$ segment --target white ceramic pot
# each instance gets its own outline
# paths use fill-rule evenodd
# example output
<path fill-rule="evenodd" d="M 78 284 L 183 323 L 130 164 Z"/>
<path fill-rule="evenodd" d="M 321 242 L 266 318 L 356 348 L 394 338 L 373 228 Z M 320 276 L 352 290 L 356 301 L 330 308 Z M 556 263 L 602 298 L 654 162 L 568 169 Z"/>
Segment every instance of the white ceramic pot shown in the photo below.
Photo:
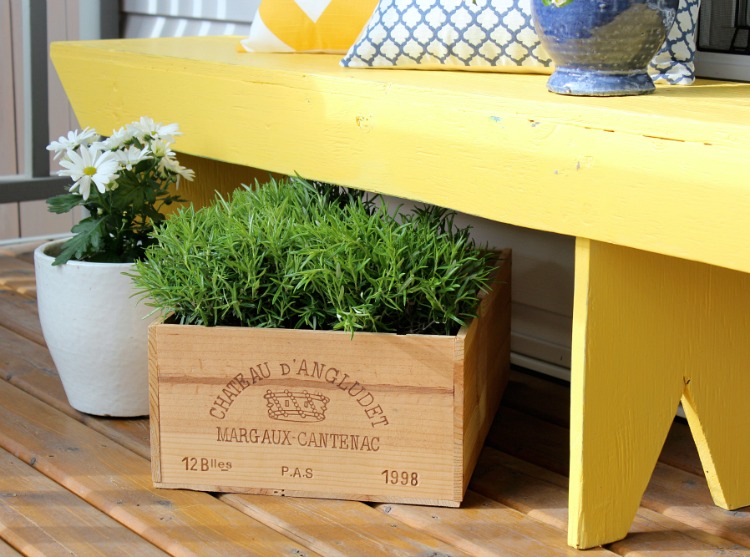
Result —
<path fill-rule="evenodd" d="M 61 379 L 69 404 L 79 411 L 100 416 L 131 417 L 147 415 L 149 411 L 147 328 L 156 317 L 145 318 L 152 309 L 133 296 L 135 290 L 130 278 L 121 274 L 132 269 L 133 265 L 128 263 L 98 263 L 71 261 L 63 265 L 51 266 L 62 240 L 38 246 L 34 254 L 39 314 L 44 337 Z"/>

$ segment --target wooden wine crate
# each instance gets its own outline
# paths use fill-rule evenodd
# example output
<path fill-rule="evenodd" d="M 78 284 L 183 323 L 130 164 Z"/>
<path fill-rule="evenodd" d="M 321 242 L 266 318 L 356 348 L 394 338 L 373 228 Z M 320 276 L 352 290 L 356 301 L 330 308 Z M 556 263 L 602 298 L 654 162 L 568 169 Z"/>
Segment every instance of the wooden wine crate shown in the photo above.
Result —
<path fill-rule="evenodd" d="M 149 335 L 152 471 L 156 487 L 233 492 L 459 506 L 507 380 L 509 362 L 510 296 L 510 251 L 504 251 L 491 292 L 483 298 L 476 319 L 455 336 L 410 335 L 222 327 L 212 328 L 165 324 L 152 324 Z"/>

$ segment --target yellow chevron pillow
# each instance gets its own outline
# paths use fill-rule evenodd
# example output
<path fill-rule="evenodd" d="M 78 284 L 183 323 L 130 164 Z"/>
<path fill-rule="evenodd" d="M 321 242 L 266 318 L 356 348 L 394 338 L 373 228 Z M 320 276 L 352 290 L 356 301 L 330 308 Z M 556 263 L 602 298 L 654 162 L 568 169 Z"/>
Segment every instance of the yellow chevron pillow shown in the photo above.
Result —
<path fill-rule="evenodd" d="M 241 48 L 251 52 L 321 52 L 344 53 L 351 47 L 376 7 L 378 0 L 262 0 L 251 26 L 249 36 L 241 42 Z"/>

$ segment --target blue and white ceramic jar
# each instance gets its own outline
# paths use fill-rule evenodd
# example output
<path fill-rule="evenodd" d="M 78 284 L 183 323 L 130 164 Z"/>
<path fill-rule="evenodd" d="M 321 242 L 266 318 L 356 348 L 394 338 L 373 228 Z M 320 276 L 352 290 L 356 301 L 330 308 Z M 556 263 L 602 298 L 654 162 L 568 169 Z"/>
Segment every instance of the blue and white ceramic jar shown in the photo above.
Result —
<path fill-rule="evenodd" d="M 547 83 L 549 91 L 562 94 L 592 96 L 638 95 L 654 92 L 654 85 L 646 70 L 649 62 L 662 45 L 671 26 L 674 22 L 679 0 L 532 0 L 532 11 L 537 31 L 556 68 Z"/>

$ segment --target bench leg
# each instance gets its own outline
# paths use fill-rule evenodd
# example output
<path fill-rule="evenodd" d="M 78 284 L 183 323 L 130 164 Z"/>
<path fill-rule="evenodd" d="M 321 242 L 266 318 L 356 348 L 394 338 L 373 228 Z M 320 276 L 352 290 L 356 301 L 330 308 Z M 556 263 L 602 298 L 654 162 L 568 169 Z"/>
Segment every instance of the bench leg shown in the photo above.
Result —
<path fill-rule="evenodd" d="M 706 266 L 708 270 L 704 294 L 710 302 L 703 322 L 706 344 L 696 358 L 689 377 L 683 398 L 683 407 L 699 452 L 713 500 L 717 506 L 731 510 L 750 505 L 750 395 L 750 275 L 726 269 Z"/>
<path fill-rule="evenodd" d="M 576 248 L 576 279 L 572 373 L 569 544 L 583 549 L 615 541 L 626 535 L 647 486 L 682 395 L 715 502 L 724 507 L 750 504 L 750 477 L 744 471 L 750 458 L 750 417 L 743 409 L 750 391 L 750 348 L 747 336 L 750 331 L 750 278 L 746 275 L 701 264 L 579 238 Z"/>
<path fill-rule="evenodd" d="M 673 333 L 669 315 L 654 311 L 654 305 L 673 294 L 670 287 L 665 292 L 644 270 L 640 257 L 648 254 L 579 238 L 576 247 L 576 277 L 572 352 L 571 405 L 571 445 L 568 542 L 574 547 L 590 548 L 625 537 L 639 505 L 675 414 L 683 389 L 682 375 L 673 354 L 663 351 L 664 336 Z"/>

